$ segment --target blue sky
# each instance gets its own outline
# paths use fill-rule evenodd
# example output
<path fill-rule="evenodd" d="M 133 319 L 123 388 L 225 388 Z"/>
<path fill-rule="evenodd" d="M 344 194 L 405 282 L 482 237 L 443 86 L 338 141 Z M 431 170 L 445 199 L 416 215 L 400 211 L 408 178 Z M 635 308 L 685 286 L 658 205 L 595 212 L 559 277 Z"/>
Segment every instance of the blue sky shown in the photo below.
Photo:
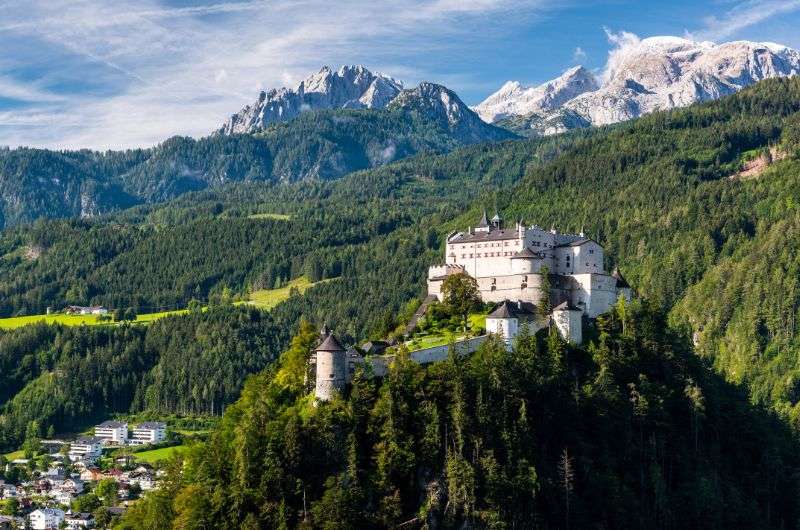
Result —
<path fill-rule="evenodd" d="M 217 127 L 228 115 L 254 100 L 259 89 L 294 84 L 323 65 L 360 64 L 394 76 L 410 86 L 422 80 L 439 82 L 453 89 L 469 104 L 477 103 L 510 79 L 532 84 L 553 78 L 569 67 L 580 63 L 601 74 L 614 43 L 613 35 L 625 31 L 641 36 L 674 35 L 718 42 L 740 39 L 776 42 L 800 48 L 800 0 L 739 0 L 650 2 L 627 0 L 586 1 L 508 0 L 271 0 L 193 0 L 0 0 L 0 145 L 112 149 L 153 145 L 176 133 L 201 137 Z"/>

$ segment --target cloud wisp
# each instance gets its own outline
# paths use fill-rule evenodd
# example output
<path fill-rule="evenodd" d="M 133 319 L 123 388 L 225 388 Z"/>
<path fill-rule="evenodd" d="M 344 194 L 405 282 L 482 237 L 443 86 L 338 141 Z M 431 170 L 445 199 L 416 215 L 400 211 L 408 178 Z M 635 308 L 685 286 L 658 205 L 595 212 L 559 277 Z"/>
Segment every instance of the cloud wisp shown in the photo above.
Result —
<path fill-rule="evenodd" d="M 709 16 L 704 19 L 704 26 L 699 30 L 692 32 L 687 32 L 687 37 L 696 40 L 706 40 L 717 41 L 727 39 L 736 35 L 743 30 L 779 15 L 789 13 L 800 10 L 800 0 L 746 0 L 735 5 L 721 16 Z"/>
<path fill-rule="evenodd" d="M 532 12 L 547 8 L 543 0 L 412 0 L 404 2 L 344 0 L 332 5 L 328 0 L 291 0 L 220 2 L 193 6 L 172 7 L 161 0 L 35 0 L 24 8 L 13 9 L 0 25 L 0 47 L 24 40 L 30 44 L 31 65 L 41 61 L 48 81 L 22 81 L 16 73 L 20 65 L 0 65 L 0 98 L 12 99 L 17 105 L 0 109 L 0 145 L 33 145 L 60 148 L 90 147 L 103 149 L 151 145 L 174 134 L 207 135 L 231 113 L 255 98 L 258 89 L 294 84 L 325 63 L 362 62 L 381 71 L 386 64 L 404 72 L 406 81 L 415 82 L 428 74 L 405 64 L 404 57 L 433 50 L 452 52 L 454 37 L 510 9 Z M 60 67 L 47 69 L 44 63 L 55 55 Z M 86 80 L 76 79 L 75 72 L 86 72 Z"/>

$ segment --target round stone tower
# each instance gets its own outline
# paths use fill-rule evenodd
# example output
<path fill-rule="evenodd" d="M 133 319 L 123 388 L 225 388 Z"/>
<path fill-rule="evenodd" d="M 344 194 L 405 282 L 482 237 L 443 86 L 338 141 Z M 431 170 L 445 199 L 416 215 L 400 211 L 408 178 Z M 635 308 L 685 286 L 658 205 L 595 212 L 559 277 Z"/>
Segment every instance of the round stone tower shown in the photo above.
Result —
<path fill-rule="evenodd" d="M 331 400 L 335 391 L 341 393 L 346 387 L 347 359 L 346 352 L 332 333 L 327 333 L 320 344 L 316 349 L 316 375 L 315 396 L 317 400 L 326 401 Z"/>

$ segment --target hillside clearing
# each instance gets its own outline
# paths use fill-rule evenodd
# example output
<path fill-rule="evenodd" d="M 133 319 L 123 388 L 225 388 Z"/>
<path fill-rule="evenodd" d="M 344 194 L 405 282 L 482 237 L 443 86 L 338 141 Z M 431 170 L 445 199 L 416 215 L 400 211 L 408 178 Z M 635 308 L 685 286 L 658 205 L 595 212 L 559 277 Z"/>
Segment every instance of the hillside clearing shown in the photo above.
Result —
<path fill-rule="evenodd" d="M 291 289 L 297 289 L 302 294 L 308 289 L 316 285 L 326 282 L 331 280 L 322 280 L 318 282 L 311 282 L 305 275 L 290 281 L 285 286 L 275 289 L 253 291 L 250 295 L 248 300 L 240 303 L 246 303 L 265 310 L 270 309 L 289 298 L 291 294 Z"/>

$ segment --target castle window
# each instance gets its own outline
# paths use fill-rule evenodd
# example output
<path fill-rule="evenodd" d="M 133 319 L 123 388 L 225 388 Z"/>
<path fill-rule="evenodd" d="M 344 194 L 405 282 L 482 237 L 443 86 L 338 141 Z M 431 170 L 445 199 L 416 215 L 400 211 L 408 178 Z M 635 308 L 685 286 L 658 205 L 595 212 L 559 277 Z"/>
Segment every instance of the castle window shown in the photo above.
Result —
<path fill-rule="evenodd" d="M 464 259 L 466 258 L 466 254 L 463 254 L 462 253 L 461 258 Z"/>
<path fill-rule="evenodd" d="M 473 258 L 473 254 L 471 252 L 469 255 L 470 258 Z"/>
<path fill-rule="evenodd" d="M 593 254 L 594 253 L 594 249 L 589 249 L 589 254 Z"/>

